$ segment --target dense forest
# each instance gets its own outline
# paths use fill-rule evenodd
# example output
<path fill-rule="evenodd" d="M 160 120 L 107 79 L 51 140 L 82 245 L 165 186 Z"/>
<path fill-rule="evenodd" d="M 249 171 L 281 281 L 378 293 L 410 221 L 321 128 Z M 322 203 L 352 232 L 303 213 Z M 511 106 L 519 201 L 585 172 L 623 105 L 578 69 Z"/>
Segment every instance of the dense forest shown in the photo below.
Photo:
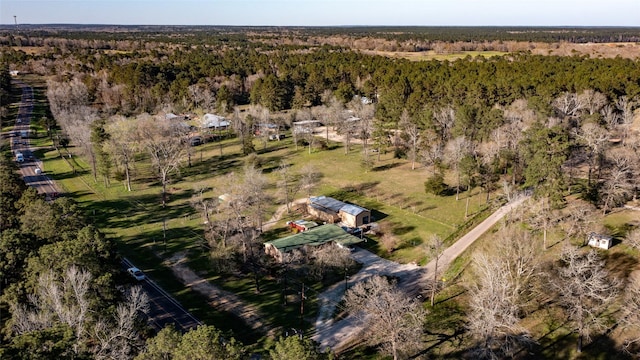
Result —
<path fill-rule="evenodd" d="M 525 353 L 540 354 L 542 350 L 520 321 L 554 303 L 550 322 L 565 322 L 569 333 L 577 334 L 579 348 L 613 323 L 624 324 L 635 331 L 611 352 L 624 356 L 637 352 L 637 288 L 629 275 L 632 270 L 615 267 L 594 253 L 563 249 L 555 258 L 542 258 L 527 239 L 544 234 L 543 251 L 548 250 L 547 231 L 554 231 L 577 244 L 585 241 L 587 226 L 638 198 L 640 169 L 636 110 L 640 107 L 640 63 L 637 58 L 603 58 L 581 54 L 566 56 L 533 54 L 527 43 L 635 42 L 640 39 L 639 29 L 467 28 L 233 28 L 119 27 L 117 32 L 59 27 L 23 26 L 20 33 L 8 33 L 0 37 L 2 47 L 2 97 L 10 93 L 9 69 L 47 78 L 46 94 L 52 115 L 63 133 L 86 157 L 95 180 L 124 180 L 131 192 L 130 180 L 140 176 L 131 166 L 135 159 L 147 159 L 158 174 L 164 208 L 168 179 L 182 167 L 189 135 L 159 121 L 164 115 L 217 113 L 229 118 L 244 155 L 257 157 L 252 132 L 255 124 L 273 122 L 288 130 L 298 120 L 316 120 L 346 137 L 345 154 L 350 151 L 349 138 L 363 140 L 363 170 L 370 171 L 377 159 L 367 153 L 387 154 L 427 168 L 424 191 L 439 196 L 479 188 L 487 195 L 530 189 L 535 199 L 527 210 L 514 215 L 496 235 L 496 252 L 483 252 L 472 260 L 475 283 L 464 290 L 473 295 L 464 308 L 470 340 L 449 355 L 472 358 L 528 358 Z M 3 321 L 5 339 L 0 354 L 9 358 L 188 358 L 202 351 L 224 358 L 244 358 L 252 351 L 209 325 L 183 335 L 168 327 L 155 336 L 147 333 L 136 315 L 144 311 L 139 293 L 118 280 L 119 269 L 113 243 L 84 218 L 74 202 L 64 198 L 49 204 L 22 186 L 7 155 L 2 160 L 1 238 L 2 304 L 11 316 Z M 264 205 L 255 200 L 264 189 L 263 179 L 247 166 L 244 180 L 229 178 L 247 198 L 248 209 L 229 209 L 238 224 L 207 221 L 210 244 L 226 244 L 228 233 L 244 233 L 246 227 L 262 227 Z M 345 45 L 372 38 L 393 43 L 396 50 L 425 51 L 456 42 L 462 50 L 496 50 L 507 41 L 517 49 L 498 56 L 414 61 L 366 53 Z M 309 340 L 292 337 L 278 340 L 269 353 L 272 358 L 314 359 L 323 357 Z M 618 255 L 634 267 L 640 241 L 637 228 L 630 226 L 614 235 L 629 240 L 629 253 Z M 392 294 L 385 284 L 372 281 L 369 288 L 355 288 L 350 294 L 360 304 L 376 290 Z M 414 348 L 383 348 L 395 358 L 429 352 L 397 334 Z M 258 274 L 246 254 L 236 250 L 244 262 L 247 278 Z M 421 319 L 427 315 L 408 302 L 405 309 Z M 315 140 L 310 137 L 294 141 L 311 149 Z M 616 301 L 630 302 L 628 310 L 611 306 Z M 287 185 L 286 165 L 278 169 Z M 208 216 L 206 201 L 198 204 Z M 0 115 L 6 124 L 7 108 Z M 84 285 L 82 294 L 72 292 Z M 364 310 L 354 305 L 352 312 Z"/>

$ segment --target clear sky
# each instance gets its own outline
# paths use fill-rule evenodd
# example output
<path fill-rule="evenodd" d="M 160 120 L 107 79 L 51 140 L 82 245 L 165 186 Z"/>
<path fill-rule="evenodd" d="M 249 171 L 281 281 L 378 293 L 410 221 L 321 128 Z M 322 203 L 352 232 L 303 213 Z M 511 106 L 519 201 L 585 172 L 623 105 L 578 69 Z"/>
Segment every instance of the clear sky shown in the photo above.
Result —
<path fill-rule="evenodd" d="M 640 26 L 640 0 L 171 0 L 0 0 L 0 24 L 13 24 L 15 15 L 19 24 L 108 24 L 131 25 L 252 25 L 297 26 L 369 25 L 476 26 Z"/>

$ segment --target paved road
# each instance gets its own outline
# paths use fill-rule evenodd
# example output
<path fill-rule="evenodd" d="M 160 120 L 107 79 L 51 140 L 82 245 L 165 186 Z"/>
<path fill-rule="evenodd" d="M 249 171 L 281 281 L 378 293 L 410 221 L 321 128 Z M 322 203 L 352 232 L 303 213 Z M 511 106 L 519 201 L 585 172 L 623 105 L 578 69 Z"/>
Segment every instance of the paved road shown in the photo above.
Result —
<path fill-rule="evenodd" d="M 149 324 L 158 331 L 169 324 L 173 324 L 177 330 L 184 332 L 203 324 L 185 309 L 172 297 L 157 285 L 153 280 L 146 276 L 146 279 L 138 282 L 149 297 L 149 304 L 150 309 L 147 315 Z M 124 270 L 134 266 L 129 260 L 123 259 L 122 264 Z"/>
<path fill-rule="evenodd" d="M 12 150 L 14 154 L 22 153 L 25 161 L 19 163 L 19 169 L 26 184 L 34 188 L 49 200 L 54 198 L 60 193 L 54 181 L 45 174 L 42 162 L 34 156 L 30 142 L 29 133 L 34 101 L 33 89 L 25 83 L 17 81 L 14 83 L 22 89 L 21 103 L 14 128 L 10 136 Z M 182 307 L 179 303 L 163 290 L 153 281 L 153 280 L 147 278 L 139 283 L 147 294 L 150 302 L 150 310 L 148 314 L 149 324 L 158 331 L 168 324 L 174 324 L 177 330 L 184 332 L 203 324 Z M 122 265 L 125 269 L 134 265 L 124 258 Z M 27 132 L 27 136 L 22 136 L 23 132 Z"/>
<path fill-rule="evenodd" d="M 329 347 L 335 351 L 340 349 L 362 332 L 361 325 L 354 316 L 350 315 L 343 319 L 334 322 L 332 318 L 337 305 L 343 297 L 345 290 L 345 284 L 336 284 L 319 295 L 319 303 L 320 307 L 315 325 L 316 329 L 313 339 L 319 343 L 323 349 Z M 362 269 L 349 280 L 353 282 L 362 281 L 375 274 L 380 275 L 390 275 L 399 279 L 398 286 L 413 297 L 420 293 L 425 284 L 432 280 L 435 262 L 430 262 L 424 267 L 419 267 L 414 265 L 400 264 L 381 258 L 363 249 L 359 249 L 353 253 L 353 259 L 363 264 Z M 500 208 L 450 247 L 445 250 L 438 264 L 439 272 L 444 269 L 485 232 L 493 226 L 509 212 L 523 203 L 529 196 L 522 195 Z"/>
<path fill-rule="evenodd" d="M 15 84 L 22 89 L 21 102 L 13 131 L 10 133 L 11 146 L 14 156 L 19 153 L 23 153 L 24 161 L 18 163 L 20 171 L 26 184 L 31 187 L 35 188 L 39 193 L 44 195 L 47 199 L 54 199 L 60 192 L 51 178 L 45 174 L 42 162 L 34 156 L 30 141 L 30 125 L 34 103 L 33 88 L 23 83 L 16 80 Z"/>

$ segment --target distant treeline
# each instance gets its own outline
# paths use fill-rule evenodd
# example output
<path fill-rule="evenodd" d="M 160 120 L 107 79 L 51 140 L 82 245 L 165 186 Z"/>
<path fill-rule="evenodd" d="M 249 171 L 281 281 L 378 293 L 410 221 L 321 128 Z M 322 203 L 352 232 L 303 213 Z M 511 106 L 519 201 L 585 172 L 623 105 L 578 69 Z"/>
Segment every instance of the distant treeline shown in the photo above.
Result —
<path fill-rule="evenodd" d="M 542 42 L 548 43 L 559 42 L 582 43 L 640 42 L 640 27 L 421 27 L 377 26 L 365 27 L 361 26 L 327 27 L 210 26 L 126 25 L 89 25 L 55 24 L 36 25 L 22 24 L 16 31 L 33 37 L 46 37 L 94 40 L 150 40 L 164 42 L 180 42 L 191 41 L 201 43 L 252 38 L 281 36 L 290 37 L 342 36 L 358 38 L 376 37 L 388 40 L 405 41 L 409 40 L 420 41 L 464 42 L 507 41 Z M 0 32 L 6 35 L 16 32 L 15 26 L 1 25 Z M 189 34 L 189 40 L 183 36 L 176 37 L 175 34 Z"/>

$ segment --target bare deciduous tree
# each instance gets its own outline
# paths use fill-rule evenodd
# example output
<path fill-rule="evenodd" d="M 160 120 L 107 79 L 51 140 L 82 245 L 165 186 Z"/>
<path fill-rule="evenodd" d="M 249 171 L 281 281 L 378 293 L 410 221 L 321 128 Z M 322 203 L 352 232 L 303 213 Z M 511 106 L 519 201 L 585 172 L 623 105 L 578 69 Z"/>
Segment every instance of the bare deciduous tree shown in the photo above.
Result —
<path fill-rule="evenodd" d="M 440 138 L 440 142 L 443 144 L 447 143 L 450 137 L 452 128 L 455 123 L 455 110 L 450 106 L 448 106 L 443 108 L 435 110 L 433 114 L 434 120 L 436 126 L 436 130 Z"/>
<path fill-rule="evenodd" d="M 625 238 L 630 246 L 631 246 L 637 249 L 640 249 L 640 228 L 635 228 L 637 229 L 632 230 L 628 233 L 627 234 Z"/>
<path fill-rule="evenodd" d="M 316 247 L 312 249 L 310 256 L 313 260 L 311 269 L 312 273 L 318 275 L 319 278 L 323 278 L 329 268 L 340 269 L 346 269 L 354 265 L 355 261 L 351 258 L 349 249 L 343 248 L 332 243 L 324 246 Z"/>
<path fill-rule="evenodd" d="M 127 291 L 124 302 L 117 306 L 113 319 L 101 319 L 97 321 L 93 330 L 93 334 L 97 341 L 96 348 L 94 352 L 96 359 L 125 359 L 130 358 L 138 352 L 143 343 L 137 328 L 137 321 L 142 313 L 147 313 L 149 308 L 147 295 L 140 286 L 135 286 Z"/>
<path fill-rule="evenodd" d="M 59 322 L 67 325 L 73 330 L 78 343 L 87 337 L 85 331 L 90 310 L 89 287 L 91 279 L 91 274 L 72 265 L 61 278 L 50 272 L 39 275 L 37 291 L 29 297 L 31 309 L 24 306 L 13 310 L 14 318 L 14 331 L 21 334 L 36 330 L 40 330 L 48 328 Z M 74 351 L 79 351 L 77 342 Z"/>
<path fill-rule="evenodd" d="M 411 167 L 413 171 L 415 168 L 415 164 L 418 154 L 421 130 L 418 125 L 408 114 L 407 110 L 405 109 L 402 114 L 399 124 L 401 130 L 406 139 L 406 142 L 409 148 L 409 159 L 412 163 Z"/>
<path fill-rule="evenodd" d="M 454 169 L 456 176 L 456 200 L 459 200 L 459 195 L 461 182 L 461 178 L 460 163 L 465 156 L 469 153 L 471 148 L 471 144 L 464 136 L 460 136 L 450 141 L 446 144 L 445 151 L 445 157 Z"/>
<path fill-rule="evenodd" d="M 578 353 L 582 351 L 584 341 L 590 341 L 592 331 L 602 329 L 605 324 L 603 313 L 617 296 L 619 281 L 611 276 L 605 266 L 604 261 L 600 259 L 595 250 L 589 250 L 585 253 L 573 247 L 567 247 L 561 255 L 559 268 L 556 276 L 550 278 L 550 286 L 558 293 L 558 303 L 562 308 L 573 330 L 578 335 L 577 348 Z"/>
<path fill-rule="evenodd" d="M 290 213 L 290 208 L 291 202 L 300 188 L 301 184 L 299 180 L 295 174 L 291 171 L 289 163 L 288 165 L 283 159 L 279 166 L 277 171 L 279 179 L 278 182 L 278 187 L 280 192 L 284 198 L 287 210 L 287 213 Z"/>
<path fill-rule="evenodd" d="M 627 146 L 627 138 L 629 134 L 629 130 L 634 120 L 634 110 L 638 103 L 639 102 L 637 98 L 630 98 L 627 96 L 621 96 L 616 100 L 615 104 L 620 113 L 619 120 L 620 118 L 620 125 L 623 131 L 623 144 Z"/>
<path fill-rule="evenodd" d="M 589 115 L 592 115 L 600 111 L 607 103 L 607 97 L 603 94 L 597 91 L 591 89 L 587 89 L 578 95 L 577 101 L 588 111 Z"/>
<path fill-rule="evenodd" d="M 605 181 L 603 182 L 600 190 L 603 198 L 603 215 L 612 207 L 621 205 L 629 199 L 634 189 L 631 162 L 632 164 L 632 155 L 624 151 L 620 152 L 613 152 L 610 157 L 610 162 L 612 166 Z"/>
<path fill-rule="evenodd" d="M 128 191 L 131 191 L 131 167 L 134 163 L 136 153 L 139 149 L 139 143 L 136 138 L 137 128 L 137 120 L 133 119 L 127 119 L 121 116 L 114 116 L 110 121 L 105 128 L 110 135 L 105 146 L 106 150 L 110 153 L 115 162 L 123 168 L 125 177 L 125 185 Z"/>
<path fill-rule="evenodd" d="M 367 334 L 364 338 L 372 345 L 380 345 L 383 351 L 393 356 L 394 360 L 404 357 L 421 343 L 422 328 L 426 312 L 421 305 L 408 297 L 385 278 L 378 276 L 374 276 L 367 281 L 358 283 L 346 292 L 345 299 L 346 308 L 358 318 Z"/>
<path fill-rule="evenodd" d="M 496 248 L 491 250 L 491 254 L 484 252 L 474 256 L 474 272 L 478 278 L 469 286 L 470 298 L 469 330 L 477 341 L 477 345 L 471 349 L 474 358 L 489 359 L 508 358 L 512 356 L 524 347 L 530 346 L 534 343 L 527 331 L 520 324 L 520 316 L 532 290 L 532 282 L 538 270 L 535 264 L 536 255 L 532 243 L 523 232 L 518 232 L 507 228 L 500 231 L 496 241 Z"/>
<path fill-rule="evenodd" d="M 430 260 L 430 261 L 434 261 L 434 268 L 432 284 L 430 285 L 431 289 L 430 296 L 430 303 L 433 308 L 435 301 L 435 295 L 438 289 L 438 284 L 439 268 L 438 270 L 439 261 L 443 254 L 445 249 L 445 245 L 441 237 L 435 234 L 433 234 L 425 245 L 425 248 Z"/>
<path fill-rule="evenodd" d="M 198 211 L 200 211 L 204 218 L 205 224 L 209 225 L 211 222 L 210 216 L 214 211 L 218 203 L 218 199 L 211 198 L 205 197 L 205 192 L 210 189 L 206 186 L 201 184 L 194 187 L 194 194 L 190 201 L 191 206 Z"/>
<path fill-rule="evenodd" d="M 136 347 L 142 344 L 136 325 L 141 313 L 148 311 L 148 300 L 147 296 L 140 287 L 135 287 L 130 290 L 125 297 L 125 301 L 117 307 L 113 318 L 105 318 L 97 316 L 97 309 L 92 309 L 92 302 L 90 294 L 90 284 L 92 277 L 88 271 L 72 266 L 59 277 L 50 272 L 40 275 L 36 292 L 30 295 L 30 307 L 22 306 L 12 309 L 14 320 L 13 331 L 22 334 L 36 330 L 48 329 L 59 323 L 69 326 L 74 332 L 73 352 L 78 353 L 87 349 L 92 352 L 97 359 L 122 359 L 131 358 L 135 353 Z"/>
<path fill-rule="evenodd" d="M 578 238 L 582 240 L 583 245 L 585 245 L 587 241 L 587 234 L 592 231 L 591 228 L 592 224 L 598 220 L 598 215 L 594 206 L 590 203 L 579 201 L 574 201 L 566 208 L 566 214 L 561 221 L 561 225 L 568 239 L 574 238 Z"/>
<path fill-rule="evenodd" d="M 588 172 L 588 184 L 591 185 L 592 173 L 595 168 L 601 164 L 603 154 L 608 144 L 609 134 L 605 129 L 596 124 L 588 122 L 582 125 L 581 129 L 575 133 L 577 139 L 585 145 L 588 150 L 588 155 L 587 153 L 589 167 Z"/>
<path fill-rule="evenodd" d="M 301 170 L 300 175 L 300 188 L 306 192 L 307 197 L 310 197 L 313 190 L 317 185 L 322 175 L 314 166 L 310 164 L 305 164 Z"/>
<path fill-rule="evenodd" d="M 552 104 L 561 117 L 574 117 L 578 115 L 579 111 L 583 108 L 583 104 L 580 102 L 578 97 L 575 93 L 565 92 L 555 99 Z"/>
<path fill-rule="evenodd" d="M 551 207 L 549 198 L 543 198 L 531 205 L 529 215 L 526 219 L 526 221 L 534 230 L 542 231 L 543 235 L 543 250 L 547 250 L 547 231 L 558 221 L 559 217 L 555 211 Z"/>
<path fill-rule="evenodd" d="M 162 206 L 165 207 L 167 202 L 166 189 L 169 179 L 170 174 L 179 170 L 188 145 L 185 129 L 163 118 L 155 118 L 147 117 L 140 122 L 138 129 L 140 138 L 144 147 L 148 152 L 154 166 L 158 172 L 162 187 Z"/>
<path fill-rule="evenodd" d="M 640 335 L 637 335 L 640 330 L 640 282 L 636 279 L 631 278 L 629 284 L 624 289 L 624 305 L 620 316 L 619 317 L 619 322 L 625 330 L 636 330 L 633 332 L 635 336 L 624 338 L 623 350 L 638 356 L 638 344 L 640 344 Z M 636 237 L 640 237 L 640 232 L 636 231 Z"/>

